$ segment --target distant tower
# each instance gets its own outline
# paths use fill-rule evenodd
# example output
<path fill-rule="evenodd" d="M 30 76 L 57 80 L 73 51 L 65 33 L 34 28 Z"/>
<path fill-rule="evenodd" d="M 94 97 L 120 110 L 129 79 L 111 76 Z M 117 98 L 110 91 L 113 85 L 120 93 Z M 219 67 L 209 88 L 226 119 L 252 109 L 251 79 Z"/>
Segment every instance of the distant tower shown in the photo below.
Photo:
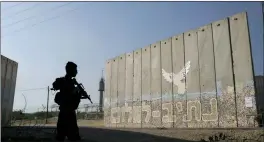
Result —
<path fill-rule="evenodd" d="M 100 109 L 99 107 L 101 113 L 102 111 L 103 113 L 103 95 L 105 83 L 104 85 L 103 69 L 102 71 L 102 76 L 99 83 L 99 90 L 98 91 L 100 92 L 99 105 Z"/>

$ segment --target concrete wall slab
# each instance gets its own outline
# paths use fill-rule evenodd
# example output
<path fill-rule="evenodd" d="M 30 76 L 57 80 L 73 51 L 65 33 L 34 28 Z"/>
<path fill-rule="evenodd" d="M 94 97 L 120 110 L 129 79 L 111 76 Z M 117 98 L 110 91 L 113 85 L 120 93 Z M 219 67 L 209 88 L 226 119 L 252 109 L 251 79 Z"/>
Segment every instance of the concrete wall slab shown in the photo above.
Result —
<path fill-rule="evenodd" d="M 109 126 L 114 127 L 116 127 L 116 124 L 120 122 L 120 117 L 118 117 L 118 115 L 120 111 L 120 110 L 117 105 L 117 99 L 118 95 L 117 97 L 118 81 L 118 57 L 117 57 L 112 60 L 111 71 L 112 69 L 111 74 L 111 100 L 110 98 L 111 102 L 111 125 Z"/>
<path fill-rule="evenodd" d="M 124 111 L 125 115 L 124 116 L 125 122 L 124 127 L 133 127 L 133 108 L 132 110 L 133 104 L 133 91 L 134 81 L 133 77 L 134 71 L 134 67 L 133 52 L 131 53 L 127 53 L 126 56 L 126 80 L 125 97 L 125 107 Z"/>
<path fill-rule="evenodd" d="M 112 61 L 110 60 L 108 60 L 105 65 L 105 93 L 103 97 L 104 97 L 104 123 L 106 127 L 110 127 L 111 121 L 111 71 L 112 73 L 111 67 Z"/>
<path fill-rule="evenodd" d="M 125 122 L 124 120 L 125 116 L 124 118 L 125 114 L 124 112 L 125 104 L 125 90 L 126 86 L 125 88 L 126 78 L 126 56 L 125 54 L 118 56 L 118 88 L 117 92 L 118 98 L 118 102 L 117 106 L 120 110 L 117 115 L 117 117 L 120 117 L 120 120 L 118 124 L 117 122 L 117 127 L 124 127 Z"/>
<path fill-rule="evenodd" d="M 151 104 L 152 114 L 152 125 L 155 127 L 161 127 L 162 123 L 161 113 L 162 109 L 161 104 L 162 100 L 161 89 L 161 51 L 161 46 L 160 42 L 156 42 L 158 43 L 151 44 L 151 94 L 152 100 Z"/>
<path fill-rule="evenodd" d="M 211 24 L 209 24 L 198 29 L 198 46 L 199 62 L 200 78 L 201 100 L 201 104 L 202 122 L 203 128 L 209 128 L 218 127 L 218 115 L 217 100 L 216 91 L 215 70 L 214 56 L 213 45 L 213 37 Z"/>
<path fill-rule="evenodd" d="M 141 95 L 141 62 L 141 49 L 139 49 L 134 51 L 134 77 L 133 94 L 133 125 L 134 123 L 133 127 L 137 128 L 141 128 Z"/>
<path fill-rule="evenodd" d="M 219 127 L 226 127 L 224 128 L 232 127 L 236 127 L 237 125 L 235 93 L 234 88 L 232 57 L 231 52 L 231 48 L 229 32 L 229 27 L 228 20 L 226 17 L 226 19 L 218 21 L 212 23 L 213 33 L 214 50 L 215 62 L 215 69 L 217 89 L 218 114 Z"/>
<path fill-rule="evenodd" d="M 161 60 L 162 82 L 161 90 L 162 92 L 162 105 L 161 103 L 162 109 L 161 113 L 162 121 L 162 127 L 171 128 L 173 127 L 173 99 L 172 90 L 173 84 L 172 79 L 173 81 L 172 62 L 172 38 L 168 38 L 170 39 L 162 40 L 161 43 Z"/>
<path fill-rule="evenodd" d="M 150 46 L 149 46 L 142 48 L 142 128 L 151 128 L 152 126 L 152 119 L 151 102 L 151 94 L 150 90 L 151 84 L 151 67 L 150 69 L 151 61 L 150 63 L 151 58 L 150 53 L 151 53 L 150 49 L 151 50 Z"/>
<path fill-rule="evenodd" d="M 10 121 L 12 117 L 13 106 L 16 82 L 17 75 L 18 63 L 2 55 L 1 56 L 1 120 L 2 126 L 8 126 L 10 125 Z"/>
<path fill-rule="evenodd" d="M 173 111 L 174 109 L 174 128 L 186 128 L 187 126 L 186 120 L 185 122 L 184 119 L 187 113 L 187 104 L 186 85 L 186 79 L 184 75 L 185 73 L 186 75 L 186 69 L 188 70 L 190 66 L 189 65 L 187 61 L 185 66 L 185 60 L 184 35 L 182 34 L 179 35 L 172 38 L 172 59 L 173 77 L 173 97 L 174 103 L 173 101 L 174 106 Z"/>
<path fill-rule="evenodd" d="M 256 108 L 255 94 L 254 85 L 253 69 L 251 49 L 250 45 L 249 32 L 247 20 L 247 13 L 243 12 L 230 17 L 229 19 L 230 29 L 231 42 L 233 61 L 234 74 L 236 95 L 237 109 L 238 127 L 245 127 L 249 125 L 248 123 L 254 124 L 254 117 L 248 115 L 254 115 L 257 113 Z M 249 98 L 251 102 L 252 106 L 253 107 L 247 107 L 245 103 L 245 99 L 246 99 Z"/>
<path fill-rule="evenodd" d="M 201 108 L 200 81 L 199 59 L 198 52 L 198 41 L 197 32 L 198 31 L 195 30 L 184 33 L 185 56 L 185 64 L 189 62 L 190 62 L 190 66 L 189 71 L 187 69 L 186 74 L 186 83 L 187 103 L 187 113 L 186 117 L 184 121 L 188 122 L 188 128 L 198 128 L 202 127 L 201 122 Z M 193 114 L 193 110 L 194 108 L 194 112 Z"/>

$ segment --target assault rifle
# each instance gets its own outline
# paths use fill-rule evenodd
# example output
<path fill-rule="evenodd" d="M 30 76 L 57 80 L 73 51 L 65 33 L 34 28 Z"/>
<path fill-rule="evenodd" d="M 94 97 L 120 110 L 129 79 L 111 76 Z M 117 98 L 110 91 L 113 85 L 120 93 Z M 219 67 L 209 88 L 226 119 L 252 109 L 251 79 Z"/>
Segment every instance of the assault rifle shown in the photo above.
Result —
<path fill-rule="evenodd" d="M 75 78 L 73 80 L 75 85 L 77 86 L 78 92 L 80 96 L 80 99 L 87 99 L 93 104 L 92 100 L 91 99 L 89 94 L 88 96 L 88 94 L 85 90 L 84 86 L 80 83 L 77 82 Z M 57 100 L 56 97 L 57 96 L 61 96 L 56 94 L 55 99 L 56 100 Z M 56 89 L 52 88 L 50 89 L 56 91 Z M 58 93 L 60 93 L 59 91 Z M 61 97 L 57 97 L 59 98 Z"/>
<path fill-rule="evenodd" d="M 91 99 L 89 94 L 88 96 L 88 94 L 85 90 L 84 86 L 80 83 L 77 82 L 75 78 L 74 77 L 74 81 L 77 86 L 77 88 L 81 96 L 81 99 L 87 99 L 93 104 L 92 100 Z"/>

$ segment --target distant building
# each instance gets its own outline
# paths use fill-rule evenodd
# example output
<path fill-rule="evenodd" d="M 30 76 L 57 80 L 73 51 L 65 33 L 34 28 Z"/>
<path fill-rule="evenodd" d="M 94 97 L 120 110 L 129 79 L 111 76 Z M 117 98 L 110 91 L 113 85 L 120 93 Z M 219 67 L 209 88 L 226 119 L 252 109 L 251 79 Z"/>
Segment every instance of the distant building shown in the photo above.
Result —
<path fill-rule="evenodd" d="M 11 121 L 13 107 L 15 90 L 16 85 L 17 73 L 18 67 L 18 63 L 2 55 L 1 56 L 1 121 L 2 127 L 10 125 L 10 119 Z"/>
<path fill-rule="evenodd" d="M 99 90 L 98 90 L 100 93 L 99 104 L 99 108 L 100 112 L 103 112 L 103 100 L 104 86 L 105 86 L 104 81 L 103 73 L 102 71 L 102 76 L 99 83 Z"/>

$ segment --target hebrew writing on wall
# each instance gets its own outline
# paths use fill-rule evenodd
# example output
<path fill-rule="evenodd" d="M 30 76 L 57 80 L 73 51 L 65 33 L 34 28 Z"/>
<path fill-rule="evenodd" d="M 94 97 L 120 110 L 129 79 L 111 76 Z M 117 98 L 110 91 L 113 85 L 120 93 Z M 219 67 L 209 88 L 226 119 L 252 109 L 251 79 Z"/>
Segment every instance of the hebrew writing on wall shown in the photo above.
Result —
<path fill-rule="evenodd" d="M 255 97 L 252 59 L 247 19 L 247 13 L 243 12 L 184 33 L 162 40 L 128 53 L 116 57 L 106 62 L 106 87 L 104 99 L 105 126 L 110 127 L 147 128 L 155 128 L 159 127 L 172 128 L 214 128 L 249 127 L 256 126 L 254 120 L 253 116 L 257 113 Z"/>

